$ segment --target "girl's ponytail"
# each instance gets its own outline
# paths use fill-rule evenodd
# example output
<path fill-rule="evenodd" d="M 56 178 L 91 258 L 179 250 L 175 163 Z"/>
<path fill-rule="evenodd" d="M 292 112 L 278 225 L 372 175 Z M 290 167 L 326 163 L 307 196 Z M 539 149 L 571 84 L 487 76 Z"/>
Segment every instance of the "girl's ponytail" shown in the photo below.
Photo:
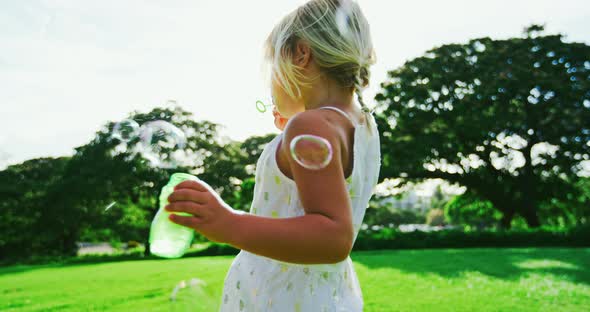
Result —
<path fill-rule="evenodd" d="M 369 83 L 369 78 L 370 74 L 367 66 L 362 62 L 359 66 L 359 70 L 354 79 L 354 91 L 361 106 L 361 110 L 362 110 L 365 116 L 365 122 L 366 122 L 370 132 L 372 135 L 373 131 L 372 128 L 373 126 L 371 122 L 372 118 L 373 109 L 369 109 L 364 102 L 363 95 L 362 97 L 362 92 L 366 87 Z"/>

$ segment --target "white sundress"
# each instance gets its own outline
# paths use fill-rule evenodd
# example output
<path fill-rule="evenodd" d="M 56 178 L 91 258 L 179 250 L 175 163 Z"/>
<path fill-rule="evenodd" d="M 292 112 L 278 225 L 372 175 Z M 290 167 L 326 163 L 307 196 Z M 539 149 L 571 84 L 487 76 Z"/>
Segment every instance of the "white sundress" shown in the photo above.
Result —
<path fill-rule="evenodd" d="M 301 312 L 306 311 L 346 311 L 355 312 L 363 310 L 363 298 L 359 282 L 350 256 L 338 263 L 316 264 L 300 264 L 285 262 L 241 250 L 234 259 L 225 278 L 220 307 L 220 312 L 255 311 Z M 381 161 L 378 131 L 373 115 L 365 112 L 366 122 L 356 124 L 349 115 L 335 107 L 325 106 L 320 109 L 332 109 L 343 114 L 354 124 L 353 167 L 352 174 L 345 180 L 351 201 L 353 223 L 355 231 L 354 240 L 356 240 L 368 203 L 378 179 Z M 283 174 L 278 167 L 275 156 L 278 143 L 282 137 L 282 132 L 266 145 L 257 163 L 253 202 L 250 209 L 250 214 L 279 218 L 303 216 L 305 212 L 299 199 L 298 192 L 295 182 Z"/>

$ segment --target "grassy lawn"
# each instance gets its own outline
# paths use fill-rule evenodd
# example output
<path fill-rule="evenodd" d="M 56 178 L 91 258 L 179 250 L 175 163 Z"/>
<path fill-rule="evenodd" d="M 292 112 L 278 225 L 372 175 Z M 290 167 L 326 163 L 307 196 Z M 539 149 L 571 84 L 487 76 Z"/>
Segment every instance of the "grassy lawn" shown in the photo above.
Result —
<path fill-rule="evenodd" d="M 588 311 L 590 304 L 590 249 L 559 248 L 491 249 L 445 249 L 356 252 L 351 255 L 361 283 L 366 311 Z M 197 257 L 172 260 L 149 260 L 85 264 L 22 266 L 0 267 L 0 311 L 16 311 L 184 311 L 190 306 L 198 311 L 214 311 L 220 302 L 223 280 L 232 260 L 233 256 Z M 182 280 L 188 281 L 192 278 L 199 278 L 206 283 L 204 287 L 186 287 L 178 291 L 176 301 L 172 302 L 169 298 L 174 288 Z M 197 298 L 199 305 L 189 306 L 185 299 L 190 297 Z"/>

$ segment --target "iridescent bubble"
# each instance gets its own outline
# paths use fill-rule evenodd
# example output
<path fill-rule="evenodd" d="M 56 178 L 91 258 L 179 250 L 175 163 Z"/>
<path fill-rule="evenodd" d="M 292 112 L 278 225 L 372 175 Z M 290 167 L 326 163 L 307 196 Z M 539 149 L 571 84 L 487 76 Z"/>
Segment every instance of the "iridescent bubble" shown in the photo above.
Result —
<path fill-rule="evenodd" d="M 335 14 L 335 21 L 338 29 L 340 33 L 343 37 L 347 37 L 351 34 L 350 26 L 350 22 L 352 11 L 352 4 L 350 0 L 343 0 L 339 3 L 341 4 L 338 8 Z"/>
<path fill-rule="evenodd" d="M 168 99 L 162 107 L 168 110 L 172 110 L 173 111 L 179 106 L 177 101 L 173 99 Z"/>
<path fill-rule="evenodd" d="M 104 212 L 105 211 L 106 211 L 113 207 L 117 202 L 115 201 L 111 203 L 105 208 Z"/>
<path fill-rule="evenodd" d="M 263 113 L 266 112 L 268 107 L 272 106 L 272 104 L 264 104 L 264 102 L 260 100 L 256 101 L 256 108 L 259 112 Z"/>
<path fill-rule="evenodd" d="M 207 290 L 207 284 L 204 280 L 197 278 L 192 278 L 187 281 L 183 280 L 178 283 L 173 290 L 169 298 L 172 304 L 172 309 L 180 311 L 217 311 L 219 308 L 218 300 Z"/>
<path fill-rule="evenodd" d="M 8 153 L 4 151 L 0 150 L 0 170 L 3 170 L 8 163 L 11 157 L 12 156 Z M 0 138 L 0 142 L 2 142 L 1 140 Z"/>
<path fill-rule="evenodd" d="M 305 134 L 294 137 L 290 144 L 290 151 L 292 156 L 296 162 L 305 168 L 313 170 L 318 170 L 324 168 L 330 163 L 333 154 L 332 147 L 328 140 L 321 137 L 309 134 Z"/>
<path fill-rule="evenodd" d="M 187 142 L 184 132 L 170 123 L 160 120 L 144 123 L 140 129 L 140 144 L 138 148 L 141 155 L 155 166 L 163 168 L 172 168 L 176 167 L 182 156 L 184 148 Z"/>
<path fill-rule="evenodd" d="M 132 119 L 126 119 L 120 122 L 119 122 L 114 125 L 112 133 L 112 137 L 117 139 L 123 142 L 127 142 L 138 136 L 140 127 L 138 123 Z"/>

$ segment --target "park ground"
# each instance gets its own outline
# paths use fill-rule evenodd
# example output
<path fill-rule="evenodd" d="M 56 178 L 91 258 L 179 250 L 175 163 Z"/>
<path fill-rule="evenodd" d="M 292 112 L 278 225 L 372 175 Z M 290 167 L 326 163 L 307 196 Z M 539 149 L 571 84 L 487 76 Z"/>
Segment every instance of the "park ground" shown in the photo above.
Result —
<path fill-rule="evenodd" d="M 366 311 L 588 311 L 590 304 L 590 248 L 530 248 L 512 249 L 478 248 L 466 249 L 389 250 L 354 252 L 351 256 L 361 284 Z M 219 305 L 225 275 L 234 256 L 194 257 L 171 260 L 143 260 L 77 264 L 17 265 L 0 268 L 0 311 L 183 311 L 190 308 L 194 311 L 215 311 Z M 171 301 L 170 296 L 177 285 L 176 300 Z M 192 283 L 198 279 L 205 284 Z"/>

